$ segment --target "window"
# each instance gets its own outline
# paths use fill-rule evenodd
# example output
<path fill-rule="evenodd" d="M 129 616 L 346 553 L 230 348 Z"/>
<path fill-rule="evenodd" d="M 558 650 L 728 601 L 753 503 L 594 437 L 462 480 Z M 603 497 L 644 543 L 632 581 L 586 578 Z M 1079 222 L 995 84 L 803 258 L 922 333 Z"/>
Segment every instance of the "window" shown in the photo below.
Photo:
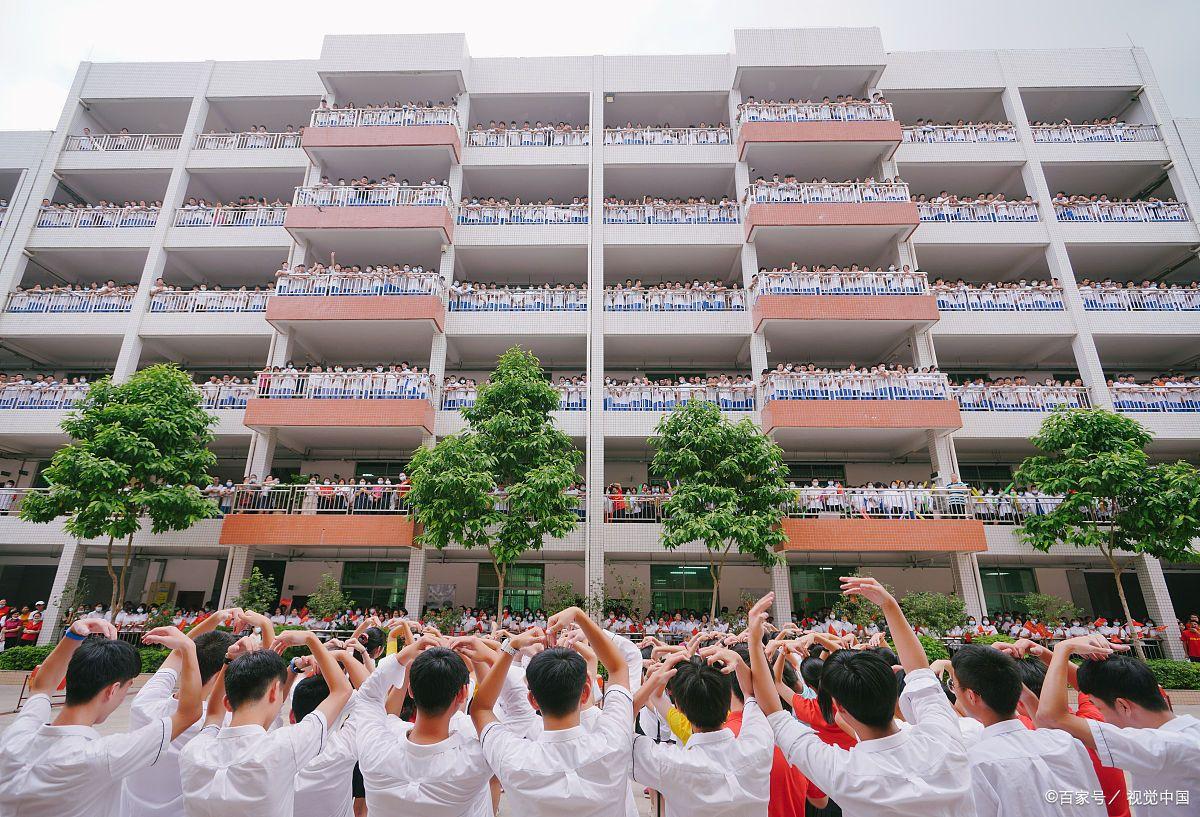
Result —
<path fill-rule="evenodd" d="M 396 609 L 403 607 L 405 602 L 408 568 L 408 563 L 401 561 L 353 561 L 344 563 L 341 583 L 343 592 L 354 601 L 354 607 Z"/>
<path fill-rule="evenodd" d="M 838 481 L 845 486 L 845 465 L 830 463 L 817 463 L 791 462 L 785 464 L 789 472 L 789 480 L 799 485 L 811 483 L 812 479 L 816 478 L 823 483 L 831 480 Z"/>
<path fill-rule="evenodd" d="M 1000 491 L 1006 488 L 1012 484 L 1012 466 L 1007 464 L 974 464 L 960 463 L 959 474 L 961 481 L 985 491 L 990 488 Z"/>
<path fill-rule="evenodd" d="M 480 563 L 478 573 L 476 607 L 499 611 L 502 606 L 508 606 L 514 610 L 519 611 L 527 609 L 532 611 L 542 606 L 545 581 L 545 564 L 515 564 L 508 567 L 506 578 L 503 605 L 497 605 L 498 585 L 498 577 L 493 565 L 489 563 Z"/>
<path fill-rule="evenodd" d="M 378 478 L 391 478 L 394 482 L 401 473 L 406 473 L 407 462 L 388 461 L 374 462 L 361 461 L 356 463 L 355 474 L 355 479 L 367 479 L 372 481 Z"/>
<path fill-rule="evenodd" d="M 988 613 L 1013 610 L 1025 613 L 1024 598 L 1025 593 L 1037 592 L 1037 584 L 1033 569 L 1029 568 L 994 566 L 981 566 L 981 575 L 985 598 L 985 605 Z"/>
<path fill-rule="evenodd" d="M 651 564 L 651 609 L 657 612 L 671 612 L 681 609 L 688 609 L 706 612 L 710 609 L 714 582 L 708 565 L 667 565 Z"/>
<path fill-rule="evenodd" d="M 802 612 L 810 614 L 823 608 L 833 608 L 841 598 L 840 579 L 841 571 L 832 566 L 793 565 L 790 569 L 790 579 L 793 601 L 793 611 L 798 614 Z"/>

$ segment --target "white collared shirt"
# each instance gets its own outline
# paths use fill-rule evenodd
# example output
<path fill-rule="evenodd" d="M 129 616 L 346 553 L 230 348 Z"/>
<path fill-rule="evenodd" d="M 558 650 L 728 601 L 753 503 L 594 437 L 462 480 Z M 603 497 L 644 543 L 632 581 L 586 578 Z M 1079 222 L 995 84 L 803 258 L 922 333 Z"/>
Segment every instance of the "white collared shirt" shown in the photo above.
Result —
<path fill-rule="evenodd" d="M 347 718 L 339 728 L 330 730 L 323 750 L 296 774 L 293 807 L 294 817 L 353 817 L 352 773 L 357 759 L 354 731 Z M 355 705 L 357 693 L 344 710 L 343 715 Z M 285 703 L 285 708 L 291 712 L 291 697 Z"/>
<path fill-rule="evenodd" d="M 525 738 L 499 721 L 487 725 L 480 734 L 484 754 L 503 786 L 510 811 L 527 817 L 624 817 L 633 729 L 632 697 L 626 687 L 611 685 L 606 692 L 602 711 L 591 724 L 545 732 L 535 739 Z"/>
<path fill-rule="evenodd" d="M 968 817 L 974 813 L 968 764 L 957 717 L 933 673 L 925 668 L 907 674 L 900 700 L 901 708 L 912 727 L 880 739 L 861 741 L 849 750 L 824 743 L 814 730 L 785 711 L 775 712 L 767 718 L 774 731 L 775 741 L 790 762 L 841 806 L 846 815 L 888 815 L 892 817 Z"/>
<path fill-rule="evenodd" d="M 180 762 L 181 780 L 187 817 L 289 817 L 293 814 L 294 778 L 325 746 L 328 726 L 322 713 L 314 710 L 299 723 L 268 732 L 257 724 L 223 727 L 207 726 L 183 748 Z"/>
<path fill-rule="evenodd" d="M 723 817 L 735 813 L 742 817 L 766 817 L 770 793 L 770 774 L 773 760 L 774 740 L 771 728 L 755 699 L 746 698 L 741 731 L 736 737 L 730 729 L 720 729 L 713 732 L 693 732 L 682 749 L 670 744 L 658 744 L 644 735 L 634 736 L 633 777 L 640 784 L 661 792 L 665 799 L 667 817 Z"/>
<path fill-rule="evenodd" d="M 1132 777 L 1130 792 L 1175 792 L 1188 790 L 1192 801 L 1200 795 L 1200 720 L 1189 714 L 1175 717 L 1159 728 L 1123 728 L 1101 721 L 1087 720 L 1096 745 L 1096 751 L 1103 765 L 1121 768 Z M 1146 807 L 1155 815 L 1195 815 L 1197 803 L 1160 803 Z"/>
<path fill-rule="evenodd" d="M 1024 817 L 1059 817 L 1067 810 L 1072 817 L 1106 817 L 1105 804 L 1090 797 L 1092 792 L 1101 790 L 1090 755 L 1082 743 L 1065 731 L 1053 729 L 1029 729 L 1017 718 L 984 727 L 981 739 L 968 749 L 972 788 L 978 817 L 1017 815 Z M 1086 803 L 1061 803 L 1056 799 L 1048 799 L 1048 792 L 1088 792 Z"/>
<path fill-rule="evenodd" d="M 50 726 L 51 704 L 48 696 L 38 693 L 28 699 L 17 716 L 0 735 L 0 814 L 24 817 L 118 817 L 121 813 L 122 783 L 125 778 L 150 767 L 160 760 L 171 740 L 172 723 L 169 718 L 158 719 L 135 731 L 105 736 L 88 726 Z"/>

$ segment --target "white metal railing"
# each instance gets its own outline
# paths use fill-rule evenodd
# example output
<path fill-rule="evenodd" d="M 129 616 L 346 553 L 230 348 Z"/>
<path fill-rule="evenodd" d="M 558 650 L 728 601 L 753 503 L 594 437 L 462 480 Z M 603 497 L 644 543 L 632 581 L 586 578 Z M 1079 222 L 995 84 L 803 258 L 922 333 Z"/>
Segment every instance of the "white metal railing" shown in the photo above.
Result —
<path fill-rule="evenodd" d="M 408 514 L 409 508 L 406 497 L 411 489 L 407 484 L 310 484 L 296 485 L 274 484 L 269 485 L 245 484 L 229 487 L 217 486 L 205 489 L 205 494 L 216 501 L 223 514 L 259 513 L 282 514 Z"/>
<path fill-rule="evenodd" d="M 256 389 L 255 384 L 245 383 L 216 383 L 206 382 L 198 385 L 202 395 L 202 406 L 207 409 L 214 410 L 231 410 L 244 409 L 249 399 L 255 395 Z"/>
<path fill-rule="evenodd" d="M 1012 125 L 978 125 L 927 125 L 905 126 L 902 133 L 902 141 L 908 143 L 1001 143 L 1018 141 L 1017 133 Z"/>
<path fill-rule="evenodd" d="M 1188 210 L 1182 202 L 1165 202 L 1136 201 L 1132 202 L 1101 202 L 1054 204 L 1057 221 L 1111 222 L 1186 222 L 1189 218 Z"/>
<path fill-rule="evenodd" d="M 443 410 L 460 410 L 474 405 L 477 398 L 478 387 L 455 384 L 447 384 L 442 387 L 442 397 L 440 405 Z M 554 388 L 559 392 L 558 411 L 586 411 L 588 402 L 587 395 L 588 385 L 584 383 L 570 385 L 554 384 Z"/>
<path fill-rule="evenodd" d="M 262 312 L 266 310 L 267 300 L 273 293 L 268 290 L 253 291 L 231 290 L 202 290 L 174 291 L 169 290 L 152 293 L 150 300 L 149 312 L 158 313 L 231 312 Z"/>
<path fill-rule="evenodd" d="M 243 133 L 197 134 L 193 149 L 202 150 L 278 149 L 297 148 L 301 147 L 301 134 L 297 132 L 264 133 L 258 132 L 241 132 Z"/>
<path fill-rule="evenodd" d="M 604 409 L 608 411 L 670 411 L 675 407 L 695 400 L 713 402 L 726 411 L 752 411 L 755 407 L 755 388 L 753 384 L 747 383 L 713 385 L 680 383 L 668 386 L 648 384 L 625 384 L 605 387 Z"/>
<path fill-rule="evenodd" d="M 961 489 L 936 486 L 916 488 L 884 487 L 856 488 L 810 486 L 798 489 L 794 500 L 787 504 L 785 510 L 789 517 L 800 518 L 833 515 L 848 518 L 928 519 L 949 518 L 972 518 L 995 524 L 1018 524 L 1031 516 L 1049 514 L 1063 502 L 1062 497 L 1024 491 L 980 494 L 973 489 Z M 1109 517 L 1102 512 L 1096 512 L 1092 518 L 1101 521 Z"/>
<path fill-rule="evenodd" d="M 40 228 L 55 228 L 90 227 L 107 228 L 132 227 L 153 227 L 157 222 L 159 207 L 113 207 L 63 208 L 45 207 L 40 209 L 36 226 Z"/>
<path fill-rule="evenodd" d="M 1086 311 L 1200 311 L 1200 287 L 1190 286 L 1177 286 L 1157 288 L 1131 288 L 1116 286 L 1080 286 L 1079 290 Z"/>
<path fill-rule="evenodd" d="M 613 204 L 605 203 L 604 208 L 605 223 L 614 224 L 716 224 L 721 223 L 730 224 L 740 222 L 740 208 L 736 203 L 678 204 Z"/>
<path fill-rule="evenodd" d="M 1045 286 L 1032 286 L 1017 288 L 986 289 L 978 287 L 947 285 L 934 285 L 933 290 L 937 298 L 939 311 L 1064 311 L 1065 304 L 1061 287 Z"/>
<path fill-rule="evenodd" d="M 917 271 L 852 271 L 819 272 L 795 270 L 759 273 L 753 289 L 754 295 L 906 295 L 925 294 L 929 287 L 926 273 Z"/>
<path fill-rule="evenodd" d="M 244 227 L 283 226 L 287 207 L 276 205 L 253 206 L 182 207 L 175 212 L 174 227 Z"/>
<path fill-rule="evenodd" d="M 745 103 L 739 114 L 739 122 L 796 122 L 819 121 L 890 121 L 894 119 L 892 104 L 879 102 L 821 103 L 804 102 L 806 103 Z"/>
<path fill-rule="evenodd" d="M 432 107 L 414 106 L 350 108 L 317 108 L 311 112 L 310 127 L 414 126 L 441 125 L 459 126 L 458 110 L 452 106 Z"/>
<path fill-rule="evenodd" d="M 927 222 L 1035 222 L 1039 220 L 1039 214 L 1036 202 L 994 201 L 990 202 L 917 202 L 919 220 Z"/>
<path fill-rule="evenodd" d="M 648 289 L 613 288 L 605 289 L 604 311 L 626 312 L 631 311 L 650 311 L 655 312 L 688 311 L 702 312 L 713 311 L 744 311 L 746 307 L 746 289 L 721 287 L 716 288 L 694 287 L 652 287 Z"/>
<path fill-rule="evenodd" d="M 422 294 L 439 295 L 444 288 L 444 281 L 438 273 L 387 272 L 352 272 L 305 274 L 295 273 L 279 276 L 276 280 L 275 294 L 282 296 L 368 296 Z"/>
<path fill-rule="evenodd" d="M 448 301 L 448 311 L 463 312 L 502 312 L 585 311 L 587 307 L 587 290 L 579 288 L 570 289 L 558 286 L 500 287 L 493 288 L 452 287 Z"/>
<path fill-rule="evenodd" d="M 1153 142 L 1160 141 L 1158 128 L 1154 125 L 1117 123 L 1102 125 L 1065 125 L 1032 126 L 1033 141 L 1041 143 L 1127 142 Z"/>
<path fill-rule="evenodd" d="M 422 399 L 427 400 L 431 398 L 430 378 L 428 374 L 410 371 L 372 371 L 366 372 L 348 371 L 298 372 L 294 371 L 258 372 L 256 397 L 272 399 Z"/>
<path fill-rule="evenodd" d="M 135 292 L 108 292 L 97 290 L 81 290 L 79 291 L 36 291 L 14 292 L 8 298 L 4 311 L 12 313 L 110 313 L 131 311 Z"/>
<path fill-rule="evenodd" d="M 588 223 L 589 212 L 586 204 L 572 204 L 556 205 L 536 204 L 518 205 L 506 204 L 500 205 L 465 203 L 460 207 L 456 220 L 457 224 L 476 225 L 540 224 Z"/>
<path fill-rule="evenodd" d="M 182 136 L 178 134 L 93 134 L 68 136 L 64 144 L 64 151 L 144 151 L 175 150 L 180 147 Z"/>
<path fill-rule="evenodd" d="M 944 373 L 895 374 L 891 373 L 879 374 L 864 370 L 860 372 L 819 373 L 806 371 L 786 373 L 768 372 L 763 378 L 764 400 L 915 400 L 950 399 L 949 383 Z"/>
<path fill-rule="evenodd" d="M 1182 412 L 1191 413 L 1200 412 L 1200 385 L 1195 384 L 1141 385 L 1124 385 L 1116 384 L 1111 389 L 1115 408 L 1122 412 Z"/>
<path fill-rule="evenodd" d="M 1086 387 L 1078 386 L 1018 385 L 982 385 L 967 384 L 951 386 L 951 392 L 962 411 L 1010 411 L 1047 413 L 1060 408 L 1086 408 L 1091 405 Z"/>
<path fill-rule="evenodd" d="M 754 182 L 747 190 L 747 203 L 860 203 L 883 202 L 910 202 L 909 186 L 905 183 L 815 182 L 811 183 L 767 182 Z"/>
<path fill-rule="evenodd" d="M 567 146 L 590 146 L 590 132 L 582 130 L 558 130 L 554 128 L 520 128 L 514 129 L 500 129 L 470 130 L 465 134 L 467 147 L 544 147 Z"/>
<path fill-rule="evenodd" d="M 677 128 L 661 127 L 606 128 L 604 132 L 604 145 L 642 145 L 649 146 L 672 145 L 727 145 L 733 142 L 731 129 L 727 126 L 713 126 L 711 127 L 683 127 Z"/>
<path fill-rule="evenodd" d="M 292 204 L 299 206 L 336 207 L 349 206 L 453 206 L 448 186 L 438 185 L 403 186 L 398 185 L 319 185 L 296 187 Z"/>
<path fill-rule="evenodd" d="M 90 383 L 45 385 L 9 383 L 0 385 L 0 409 L 33 409 L 52 410 L 68 408 L 87 395 Z"/>

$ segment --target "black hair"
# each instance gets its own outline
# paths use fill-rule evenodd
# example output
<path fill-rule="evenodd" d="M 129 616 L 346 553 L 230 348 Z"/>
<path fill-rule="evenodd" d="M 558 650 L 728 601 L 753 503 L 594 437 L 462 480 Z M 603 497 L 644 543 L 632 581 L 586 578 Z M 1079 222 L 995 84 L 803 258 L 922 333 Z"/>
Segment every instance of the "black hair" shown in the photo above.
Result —
<path fill-rule="evenodd" d="M 875 653 L 888 662 L 890 666 L 896 666 L 902 664 L 899 658 L 893 649 L 883 646 L 871 648 L 871 651 Z"/>
<path fill-rule="evenodd" d="M 287 664 L 280 655 L 270 650 L 257 650 L 239 656 L 227 666 L 224 679 L 226 694 L 230 708 L 235 711 L 243 704 L 256 701 L 264 696 L 273 680 L 283 684 L 287 677 Z"/>
<path fill-rule="evenodd" d="M 715 666 L 710 666 L 701 659 L 693 659 L 677 664 L 674 679 L 673 694 L 675 705 L 699 731 L 712 731 L 722 727 L 729 714 L 732 676 L 724 673 Z"/>
<path fill-rule="evenodd" d="M 1040 698 L 1043 685 L 1047 670 L 1046 666 L 1039 660 L 1026 658 L 1016 661 L 1016 666 L 1023 685 Z"/>
<path fill-rule="evenodd" d="M 818 657 L 810 657 L 803 660 L 800 667 L 800 676 L 806 685 L 815 691 L 819 690 L 825 661 Z"/>
<path fill-rule="evenodd" d="M 196 651 L 202 684 L 208 683 L 225 665 L 225 660 L 228 649 L 238 640 L 234 633 L 216 630 L 199 635 L 195 640 Z"/>
<path fill-rule="evenodd" d="M 526 668 L 526 677 L 530 692 L 543 715 L 562 716 L 578 710 L 582 693 L 588 681 L 587 665 L 582 656 L 570 649 L 554 646 L 537 653 Z"/>
<path fill-rule="evenodd" d="M 730 648 L 749 666 L 750 660 L 749 650 L 745 644 L 738 644 Z M 739 701 L 745 702 L 745 695 L 735 677 L 731 676 L 730 688 Z M 787 675 L 791 663 L 785 660 L 784 667 L 784 683 L 787 684 Z M 792 671 L 793 682 L 794 681 L 796 672 Z"/>
<path fill-rule="evenodd" d="M 951 660 L 959 692 L 969 689 L 979 695 L 985 705 L 998 715 L 1012 718 L 1020 698 L 1022 679 L 1012 657 L 990 646 L 967 644 L 957 650 Z"/>
<path fill-rule="evenodd" d="M 469 681 L 469 671 L 461 656 L 449 649 L 433 646 L 419 654 L 409 669 L 409 686 L 417 709 L 429 716 L 442 715 L 453 703 L 455 698 Z"/>
<path fill-rule="evenodd" d="M 314 675 L 300 681 L 293 687 L 291 711 L 297 724 L 318 707 L 329 695 L 329 689 L 326 679 L 320 675 Z"/>
<path fill-rule="evenodd" d="M 1079 691 L 1102 701 L 1109 706 L 1113 706 L 1118 698 L 1126 699 L 1152 712 L 1166 711 L 1169 707 L 1152 672 L 1145 663 L 1127 656 L 1113 655 L 1098 661 L 1085 660 L 1079 665 L 1077 676 Z"/>
<path fill-rule="evenodd" d="M 387 636 L 381 628 L 375 627 L 368 627 L 360 637 L 363 641 L 365 647 L 368 653 L 374 658 L 378 657 L 379 651 L 386 647 Z"/>
<path fill-rule="evenodd" d="M 883 729 L 893 721 L 898 694 L 896 678 L 891 666 L 880 656 L 870 651 L 857 651 L 841 649 L 834 652 L 825 660 L 821 675 L 818 701 L 823 718 L 830 724 L 834 723 L 834 703 L 865 725 Z"/>
<path fill-rule="evenodd" d="M 71 705 L 83 704 L 92 700 L 106 688 L 113 684 L 129 682 L 141 672 L 141 658 L 136 648 L 126 641 L 88 637 L 79 647 L 71 657 L 66 673 L 66 704 Z"/>

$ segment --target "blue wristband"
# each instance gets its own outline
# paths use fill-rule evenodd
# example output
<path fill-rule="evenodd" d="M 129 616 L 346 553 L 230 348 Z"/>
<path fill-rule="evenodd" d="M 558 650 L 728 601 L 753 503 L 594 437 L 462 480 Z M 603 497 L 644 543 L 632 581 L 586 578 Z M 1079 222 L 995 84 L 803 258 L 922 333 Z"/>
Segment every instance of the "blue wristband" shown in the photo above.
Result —
<path fill-rule="evenodd" d="M 76 641 L 83 641 L 87 639 L 88 635 L 80 635 L 75 633 L 69 628 L 67 628 L 64 633 L 64 637 Z"/>

